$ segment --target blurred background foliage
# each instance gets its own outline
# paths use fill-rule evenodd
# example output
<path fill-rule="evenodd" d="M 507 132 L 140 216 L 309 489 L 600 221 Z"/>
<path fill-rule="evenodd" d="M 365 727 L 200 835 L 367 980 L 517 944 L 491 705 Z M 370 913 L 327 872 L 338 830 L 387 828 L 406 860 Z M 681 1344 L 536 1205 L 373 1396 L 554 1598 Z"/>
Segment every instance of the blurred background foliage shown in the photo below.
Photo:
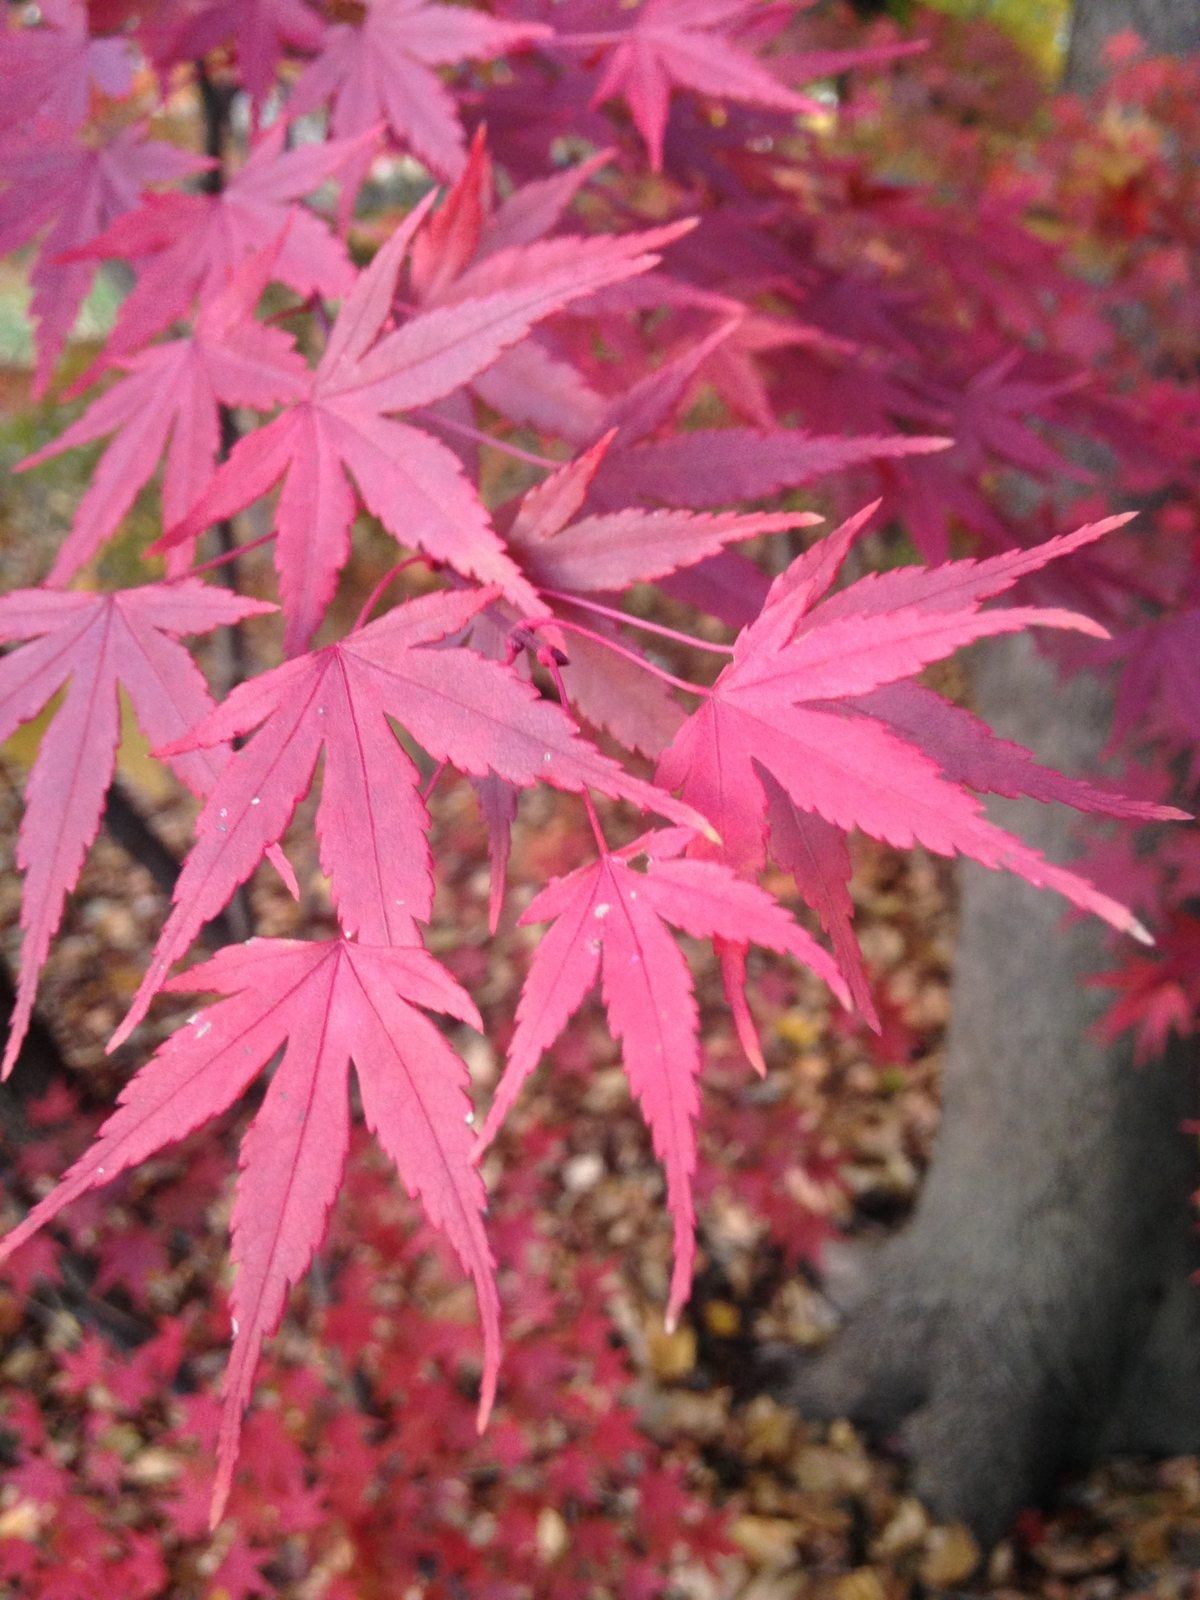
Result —
<path fill-rule="evenodd" d="M 1056 77 L 1062 67 L 1068 36 L 1071 5 L 1069 0 L 927 0 L 931 8 L 957 17 L 988 20 L 1018 44 L 1048 77 Z"/>
<path fill-rule="evenodd" d="M 919 0 L 855 0 L 855 9 L 864 14 L 888 14 L 906 23 L 919 25 L 922 11 L 928 9 L 968 21 L 983 20 L 996 26 L 1018 45 L 1047 78 L 1056 78 L 1062 69 L 1068 40 L 1072 0 Z"/>

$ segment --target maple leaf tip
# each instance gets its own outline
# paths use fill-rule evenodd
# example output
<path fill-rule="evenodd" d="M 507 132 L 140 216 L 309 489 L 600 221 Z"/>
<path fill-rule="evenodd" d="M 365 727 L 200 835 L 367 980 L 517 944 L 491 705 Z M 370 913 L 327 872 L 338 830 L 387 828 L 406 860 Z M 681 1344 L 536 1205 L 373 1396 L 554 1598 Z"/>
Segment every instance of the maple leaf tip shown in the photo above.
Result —
<path fill-rule="evenodd" d="M 105 1048 L 106 1056 L 115 1053 L 127 1040 L 142 1019 L 147 1003 L 139 1001 L 136 997 L 129 1011 L 113 1033 Z"/>
<path fill-rule="evenodd" d="M 871 1032 L 878 1037 L 882 1037 L 883 1031 L 882 1021 L 869 993 L 865 993 L 857 1004 L 853 1000 L 844 1007 L 852 1015 L 861 1018 L 866 1024 Z"/>
<path fill-rule="evenodd" d="M 208 1517 L 208 1533 L 215 1533 L 224 1518 L 229 1492 L 229 1486 L 223 1481 L 218 1481 L 214 1489 L 210 1505 Z"/>
<path fill-rule="evenodd" d="M 476 1430 L 478 1436 L 484 1434 L 490 1421 L 496 1398 L 496 1380 L 494 1374 L 485 1381 L 480 1397 L 476 1419 Z"/>

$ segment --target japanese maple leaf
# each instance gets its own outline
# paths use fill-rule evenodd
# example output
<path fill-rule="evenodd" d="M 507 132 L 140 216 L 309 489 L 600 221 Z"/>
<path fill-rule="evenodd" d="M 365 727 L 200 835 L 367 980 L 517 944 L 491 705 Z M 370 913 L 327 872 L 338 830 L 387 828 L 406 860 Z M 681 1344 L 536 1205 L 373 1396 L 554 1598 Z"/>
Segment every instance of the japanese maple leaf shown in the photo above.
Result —
<path fill-rule="evenodd" d="M 481 127 L 473 139 L 466 167 L 412 245 L 409 279 L 412 300 L 423 309 L 454 304 L 494 292 L 506 282 L 507 251 L 541 241 L 558 226 L 579 189 L 609 158 L 605 151 L 547 179 L 524 185 L 496 206 L 492 166 Z M 592 440 L 601 427 L 604 399 L 590 386 L 574 364 L 558 356 L 534 335 L 511 347 L 471 382 L 472 392 L 508 420 L 579 442 Z"/>
<path fill-rule="evenodd" d="M 1031 425 L 1031 419 L 1046 420 L 1049 404 L 1079 388 L 1086 379 L 1078 374 L 1048 382 L 1013 376 L 1024 354 L 1016 349 L 1005 354 L 971 377 L 965 386 L 942 389 L 936 382 L 929 385 L 930 394 L 946 408 L 947 432 L 953 435 L 960 453 L 961 469 L 967 474 L 983 472 L 995 457 L 1035 476 L 1054 479 L 1069 476 L 1088 482 L 1093 476 L 1051 448 Z"/>
<path fill-rule="evenodd" d="M 485 1190 L 472 1165 L 466 1067 L 419 1006 L 482 1026 L 470 997 L 421 947 L 380 948 L 343 941 L 258 940 L 229 948 L 171 981 L 172 992 L 214 992 L 225 997 L 201 1010 L 167 1040 L 128 1084 L 88 1152 L 0 1244 L 0 1261 L 78 1198 L 195 1130 L 231 1106 L 278 1051 L 284 1052 L 241 1147 L 232 1226 L 232 1256 L 237 1269 L 232 1292 L 232 1350 L 226 1379 L 210 1522 L 219 1522 L 231 1486 L 240 1430 L 262 1344 L 279 1326 L 289 1288 L 305 1273 L 326 1231 L 328 1213 L 338 1192 L 349 1141 L 349 1067 L 353 1060 L 365 1120 L 431 1223 L 443 1230 L 476 1287 L 485 1341 L 480 1425 L 491 1408 L 500 1356 L 498 1302 L 482 1219 Z"/>
<path fill-rule="evenodd" d="M 480 1137 L 481 1148 L 493 1138 L 524 1083 L 591 990 L 599 974 L 611 1031 L 622 1047 L 626 1071 L 666 1170 L 668 1203 L 674 1221 L 675 1259 L 669 1295 L 668 1324 L 673 1323 L 689 1293 L 694 1259 L 694 1209 L 691 1186 L 696 1164 L 694 1125 L 698 1113 L 699 1021 L 688 964 L 665 926 L 670 925 L 695 938 L 731 938 L 791 955 L 817 973 L 848 1004 L 849 993 L 829 955 L 764 891 L 715 862 L 663 858 L 646 837 L 550 883 L 527 908 L 520 923 L 555 922 L 537 947 L 520 1002 L 506 1068 Z M 630 862 L 640 854 L 647 854 L 646 872 L 636 871 Z"/>
<path fill-rule="evenodd" d="M 526 570 L 544 590 L 621 593 L 636 584 L 651 582 L 715 554 L 733 542 L 815 524 L 822 519 L 811 513 L 708 514 L 668 509 L 629 509 L 606 514 L 578 515 L 615 435 L 611 432 L 588 451 L 552 475 L 527 495 L 508 535 Z"/>
<path fill-rule="evenodd" d="M 165 453 L 162 499 L 164 523 L 176 524 L 201 495 L 215 473 L 220 443 L 220 405 L 267 408 L 303 392 L 308 369 L 285 333 L 255 321 L 253 309 L 273 269 L 279 249 L 273 247 L 246 259 L 225 291 L 203 306 L 191 334 L 115 362 L 126 374 L 61 435 L 15 468 L 23 471 L 63 452 L 111 434 L 114 438 L 98 464 L 48 578 L 53 585 L 67 582 L 115 531 Z M 171 566 L 177 572 L 191 560 L 191 546 L 186 544 L 171 552 Z"/>
<path fill-rule="evenodd" d="M 1135 730 L 1140 738 L 1148 730 L 1177 742 L 1181 739 L 1193 747 L 1191 760 L 1196 761 L 1194 746 L 1200 745 L 1200 606 L 1186 605 L 1130 632 L 1122 642 L 1121 671 L 1114 722 L 1114 738 L 1127 738 Z"/>
<path fill-rule="evenodd" d="M 165 143 L 146 139 L 139 128 L 127 128 L 97 146 L 84 141 L 76 133 L 43 128 L 9 133 L 0 149 L 0 254 L 8 254 L 42 236 L 41 247 L 30 274 L 33 289 L 32 312 L 38 326 L 35 392 L 43 392 L 73 327 L 96 270 L 94 262 L 62 258 L 88 242 L 116 218 L 137 206 L 147 185 L 171 181 L 203 170 L 209 163 Z"/>
<path fill-rule="evenodd" d="M 401 146 L 408 149 L 440 177 L 454 179 L 464 165 L 465 139 L 454 98 L 432 69 L 473 60 L 488 60 L 551 35 L 551 30 L 539 25 L 501 21 L 466 6 L 427 3 L 423 0 L 365 0 L 360 23 L 331 26 L 320 55 L 305 70 L 288 100 L 289 115 L 303 115 L 330 102 L 332 130 L 347 138 L 383 122 Z"/>
<path fill-rule="evenodd" d="M 1091 543 L 1129 518 L 1111 518 L 1036 548 L 981 561 L 952 562 L 933 569 L 910 567 L 868 577 L 816 607 L 869 513 L 869 508 L 792 565 L 776 582 L 759 619 L 739 637 L 732 662 L 659 763 L 659 780 L 706 813 L 720 833 L 725 857 L 741 871 L 762 865 L 769 795 L 759 774 L 766 772 L 799 813 L 814 813 L 841 831 L 854 827 L 903 849 L 918 841 L 937 854 L 963 854 L 991 868 L 1005 867 L 1039 886 L 1049 887 L 1123 931 L 1149 938 L 1129 911 L 1073 873 L 1052 864 L 986 819 L 975 796 L 943 775 L 934 759 L 854 704 L 857 698 L 896 683 L 975 638 L 1042 625 L 1104 632 L 1075 614 L 1032 607 L 982 613 L 981 602 L 1009 589 L 1018 578 Z"/>
<path fill-rule="evenodd" d="M 602 73 L 592 98 L 593 106 L 622 96 L 647 147 L 653 170 L 662 170 L 664 138 L 672 89 L 682 88 L 718 99 L 728 99 L 793 114 L 816 109 L 816 102 L 789 89 L 760 64 L 754 55 L 736 45 L 728 32 L 755 11 L 755 0 L 647 0 L 626 12 L 626 27 L 583 33 L 561 33 L 558 40 L 564 48 L 605 51 Z"/>
<path fill-rule="evenodd" d="M 79 129 L 88 118 L 93 88 L 116 100 L 130 94 L 135 59 L 129 41 L 121 38 L 94 39 L 89 36 L 86 7 L 78 0 L 43 0 L 36 10 L 41 27 L 15 26 L 8 11 L 0 19 L 0 80 L 5 88 L 0 104 L 0 128 L 6 135 L 20 132 L 36 119 L 64 130 Z"/>
<path fill-rule="evenodd" d="M 344 176 L 362 152 L 368 140 L 331 141 L 285 149 L 286 128 L 278 123 L 258 139 L 246 161 L 217 194 L 175 193 L 149 197 L 141 207 L 120 219 L 75 256 L 87 259 L 119 259 L 133 266 L 137 282 L 123 303 L 105 347 L 109 358 L 126 355 L 141 347 L 171 323 L 186 316 L 194 298 L 207 301 L 221 291 L 245 257 L 283 235 L 274 275 L 303 297 L 317 293 L 336 298 L 348 293 L 356 278 L 345 247 L 319 215 L 296 202 L 312 194 L 324 181 Z"/>
<path fill-rule="evenodd" d="M 1194 1034 L 1200 1003 L 1200 926 L 1193 917 L 1176 912 L 1162 936 L 1159 949 L 1149 956 L 1123 961 L 1119 969 L 1099 974 L 1084 981 L 1091 987 L 1110 990 L 1115 999 L 1095 1029 L 1099 1037 L 1112 1042 L 1131 1029 L 1134 1034 L 1134 1061 L 1140 1066 L 1161 1058 L 1172 1035 L 1186 1039 Z"/>
<path fill-rule="evenodd" d="M 139 1021 L 171 965 L 282 835 L 325 753 L 316 828 L 342 930 L 372 943 L 412 944 L 418 923 L 429 921 L 433 890 L 419 773 L 390 728 L 391 717 L 431 756 L 477 778 L 494 775 L 524 787 L 540 780 L 572 793 L 592 788 L 693 826 L 706 827 L 702 817 L 652 785 L 632 777 L 582 739 L 565 713 L 507 667 L 460 646 L 441 645 L 497 597 L 495 589 L 431 595 L 403 605 L 324 650 L 305 655 L 241 685 L 185 738 L 170 747 L 172 753 L 204 748 L 256 731 L 222 771 L 196 824 L 196 840 L 176 884 L 175 902 L 131 1010 L 114 1037 L 114 1049 Z"/>
<path fill-rule="evenodd" d="M 976 791 L 1067 804 L 1080 811 L 1138 821 L 1185 820 L 1187 813 L 1079 778 L 1070 777 L 1041 765 L 1025 747 L 998 737 L 966 708 L 953 704 L 922 684 L 897 682 L 854 699 L 853 705 L 886 723 L 933 757 L 946 778 Z"/>
<path fill-rule="evenodd" d="M 934 760 L 944 778 L 978 792 L 1062 803 L 1081 811 L 1138 821 L 1185 819 L 1186 813 L 1045 768 L 1021 745 L 997 737 L 980 719 L 919 683 L 897 682 L 850 700 L 850 706 L 878 720 Z M 869 1020 L 875 1013 L 851 924 L 853 911 L 848 886 L 852 867 L 844 834 L 815 813 L 799 811 L 769 772 L 759 770 L 767 798 L 771 856 L 794 875 L 801 898 L 818 913 L 853 991 L 856 1005 Z"/>
<path fill-rule="evenodd" d="M 25 876 L 20 920 L 24 938 L 16 1003 L 0 1075 L 10 1073 L 29 1023 L 39 972 L 61 917 L 65 898 L 77 881 L 85 855 L 98 830 L 120 738 L 118 686 L 125 688 L 142 730 L 153 746 L 179 739 L 214 706 L 204 679 L 178 638 L 236 622 L 273 608 L 193 579 L 106 594 L 20 589 L 0 598 L 0 642 L 30 641 L 0 660 L 0 743 L 40 711 L 54 695 L 66 690 L 61 706 L 41 739 L 28 784 L 16 855 Z M 212 747 L 169 757 L 174 773 L 198 796 L 208 791 L 225 761 L 226 749 L 215 741 Z"/>
<path fill-rule="evenodd" d="M 365 270 L 346 299 L 306 394 L 276 419 L 240 440 L 188 517 L 165 536 L 164 547 L 195 537 L 208 523 L 235 514 L 284 479 L 276 516 L 276 559 L 290 651 L 303 647 L 319 625 L 348 554 L 356 487 L 364 503 L 392 535 L 470 578 L 497 584 L 521 611 L 541 616 L 546 609 L 507 553 L 457 458 L 445 445 L 416 428 L 389 418 L 388 413 L 429 405 L 470 381 L 542 319 L 580 296 L 643 270 L 657 261 L 652 249 L 679 235 L 677 228 L 586 240 L 567 237 L 506 252 L 495 260 L 491 292 L 417 314 L 381 339 L 377 338 L 391 307 L 400 264 L 431 203 L 432 195 L 413 211 Z"/>
<path fill-rule="evenodd" d="M 652 503 L 697 509 L 766 497 L 860 465 L 934 453 L 948 449 L 951 441 L 940 436 L 876 435 L 850 436 L 817 436 L 800 429 L 764 430 L 734 426 L 715 429 L 692 429 L 611 452 L 611 459 L 597 479 L 596 495 L 608 505 Z"/>
<path fill-rule="evenodd" d="M 874 1028 L 880 1023 L 861 950 L 853 930 L 854 907 L 849 887 L 853 867 L 845 833 L 812 811 L 801 811 L 767 769 L 760 765 L 756 770 L 766 799 L 771 855 L 793 877 L 799 896 L 817 915 L 832 944 L 839 968 L 846 980 L 856 1011 Z M 725 954 L 725 965 L 740 961 L 743 946 L 734 943 Z M 755 1060 L 743 1023 L 738 1032 L 749 1055 Z"/>
<path fill-rule="evenodd" d="M 764 429 L 737 426 L 678 430 L 661 437 L 654 436 L 677 417 L 700 371 L 739 330 L 741 321 L 730 320 L 667 361 L 616 399 L 609 408 L 605 424 L 617 434 L 591 485 L 594 502 L 607 508 L 651 504 L 699 510 L 772 496 L 831 474 L 876 461 L 892 461 L 946 451 L 953 442 L 945 437 L 901 434 L 815 435 L 801 429 Z"/>

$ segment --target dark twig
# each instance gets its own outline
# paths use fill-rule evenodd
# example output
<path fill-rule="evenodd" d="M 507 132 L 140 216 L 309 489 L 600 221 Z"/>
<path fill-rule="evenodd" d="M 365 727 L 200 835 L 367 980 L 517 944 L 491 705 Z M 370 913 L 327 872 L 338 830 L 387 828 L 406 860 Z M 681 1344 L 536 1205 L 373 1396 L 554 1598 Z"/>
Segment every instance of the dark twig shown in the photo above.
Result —
<path fill-rule="evenodd" d="M 111 837 L 136 861 L 148 871 L 159 889 L 168 896 L 173 893 L 181 869 L 179 861 L 117 782 L 110 788 L 103 821 Z M 245 905 L 232 902 L 207 925 L 202 936 L 207 943 L 215 946 L 247 938 L 252 929 Z"/>
<path fill-rule="evenodd" d="M 114 783 L 110 789 L 105 807 L 104 825 L 111 838 L 149 872 L 156 886 L 168 896 L 173 892 L 180 868 L 178 861 L 118 783 Z"/>
<path fill-rule="evenodd" d="M 227 147 L 231 130 L 232 108 L 237 91 L 236 86 L 218 83 L 211 76 L 203 59 L 196 63 L 196 77 L 203 115 L 206 154 L 216 163 L 204 177 L 205 192 L 218 196 L 225 186 Z M 219 581 L 235 593 L 241 593 L 241 564 L 237 555 L 238 544 L 232 519 L 226 518 L 214 525 L 219 552 L 225 559 L 219 570 Z M 226 694 L 248 677 L 245 642 L 237 625 L 224 630 L 225 660 L 223 675 Z M 235 889 L 224 917 L 210 926 L 240 940 L 252 933 L 253 921 L 246 890 L 242 887 Z M 229 407 L 222 405 L 219 411 L 220 442 L 219 461 L 226 461 L 241 437 L 235 415 Z"/>

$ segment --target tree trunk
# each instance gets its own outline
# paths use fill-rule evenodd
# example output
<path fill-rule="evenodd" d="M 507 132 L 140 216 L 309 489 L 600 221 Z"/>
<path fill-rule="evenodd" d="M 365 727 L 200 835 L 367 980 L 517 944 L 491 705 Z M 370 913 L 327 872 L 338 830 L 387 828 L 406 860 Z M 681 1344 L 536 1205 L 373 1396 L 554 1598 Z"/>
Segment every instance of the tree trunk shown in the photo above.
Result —
<path fill-rule="evenodd" d="M 1189 1193 L 1194 1181 L 1194 1152 L 1179 1129 L 1193 1091 L 1191 1052 L 1181 1047 L 1146 1071 L 1134 1070 L 1125 1048 L 1101 1046 L 1089 1033 L 1103 1002 L 1079 980 L 1106 965 L 1102 934 L 1095 922 L 1064 923 L 1061 902 L 1008 876 L 966 866 L 962 873 L 961 920 L 945 1066 L 943 1116 L 931 1170 L 911 1224 L 870 1261 L 842 1255 L 841 1286 L 829 1284 L 847 1319 L 828 1353 L 814 1361 L 790 1353 L 772 1363 L 771 1386 L 813 1414 L 847 1414 L 897 1434 L 912 1457 L 915 1488 L 941 1516 L 966 1520 L 984 1539 L 1001 1535 L 1020 1506 L 1044 1496 L 1061 1473 L 1103 1452 L 1184 1453 L 1200 1450 L 1200 1291 L 1189 1281 L 1196 1257 Z M 977 686 L 981 712 L 998 731 L 1066 770 L 1094 772 L 1108 732 L 1111 706 L 1099 685 L 1081 678 L 1064 687 L 1025 639 L 986 646 Z M 1067 83 L 1085 90 L 1102 74 L 1104 41 L 1115 30 L 1134 27 L 1154 50 L 1200 49 L 1200 0 L 1076 0 Z M 1075 822 L 1069 812 L 1006 802 L 989 809 L 1055 860 L 1070 856 Z"/>
<path fill-rule="evenodd" d="M 847 1414 L 898 1436 L 912 1457 L 915 1490 L 944 1517 L 966 1520 L 986 1539 L 1001 1534 L 1021 1506 L 1044 1495 L 1064 1469 L 1087 1462 L 1099 1448 L 1168 1453 L 1200 1448 L 1200 1293 L 1188 1284 L 1190 1150 L 1180 1130 L 1190 1077 L 1174 1059 L 1137 1072 L 1124 1049 L 1101 1046 L 1088 1033 L 1104 1002 L 1079 981 L 1105 964 L 1102 933 L 1092 921 L 1065 925 L 1061 901 L 1006 875 L 968 866 L 963 870 L 961 923 L 944 1079 L 943 1117 L 930 1173 L 910 1225 L 845 1287 L 847 1322 L 828 1355 L 814 1362 L 785 1360 L 776 1385 L 811 1414 Z M 989 646 L 976 682 L 981 711 L 1003 736 L 1021 741 L 1068 770 L 1093 771 L 1109 724 L 1104 692 L 1085 678 L 1063 687 L 1025 639 Z M 1057 860 L 1071 854 L 1073 817 L 1060 809 L 996 803 L 995 816 Z"/>

